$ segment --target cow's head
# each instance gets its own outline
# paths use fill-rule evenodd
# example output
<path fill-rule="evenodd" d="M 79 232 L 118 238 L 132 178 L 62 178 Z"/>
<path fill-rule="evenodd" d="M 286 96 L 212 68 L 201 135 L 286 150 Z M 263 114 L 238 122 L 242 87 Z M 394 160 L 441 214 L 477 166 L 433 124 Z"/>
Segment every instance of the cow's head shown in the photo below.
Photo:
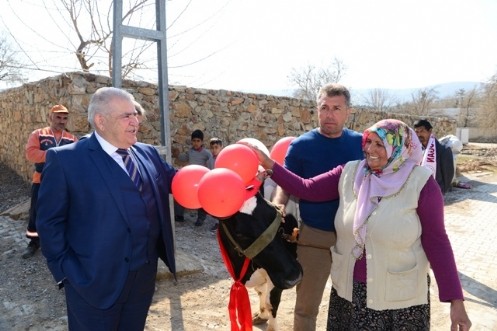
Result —
<path fill-rule="evenodd" d="M 283 225 L 278 222 L 282 219 L 277 216 L 277 209 L 259 194 L 246 200 L 240 211 L 228 218 L 220 220 L 221 224 L 219 231 L 220 238 L 229 256 L 231 262 L 236 273 L 240 273 L 245 257 L 238 251 L 225 231 L 226 229 L 231 237 L 242 250 L 245 250 L 253 244 L 273 223 L 276 219 L 278 223 L 276 235 L 264 247 L 259 249 L 257 254 L 251 258 L 255 268 L 256 267 L 264 268 L 275 286 L 281 289 L 287 289 L 293 287 L 301 281 L 302 273 L 302 269 L 295 256 L 295 250 L 289 249 L 287 240 L 285 239 Z M 242 281 L 244 284 L 253 272 L 248 272 Z M 285 226 L 293 230 L 297 225 L 284 224 Z"/>

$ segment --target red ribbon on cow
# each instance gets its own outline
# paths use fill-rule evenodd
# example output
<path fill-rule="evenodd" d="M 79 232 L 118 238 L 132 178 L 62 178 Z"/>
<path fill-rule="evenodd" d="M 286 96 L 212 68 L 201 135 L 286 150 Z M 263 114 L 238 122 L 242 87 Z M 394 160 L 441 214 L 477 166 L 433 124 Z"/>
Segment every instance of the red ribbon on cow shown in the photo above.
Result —
<path fill-rule="evenodd" d="M 250 302 L 247 289 L 241 281 L 245 275 L 249 265 L 250 260 L 246 257 L 241 271 L 239 277 L 236 277 L 233 267 L 221 240 L 219 231 L 218 229 L 217 238 L 223 260 L 228 271 L 235 281 L 232 285 L 230 292 L 230 298 L 228 307 L 231 325 L 231 331 L 252 331 L 252 318 Z"/>

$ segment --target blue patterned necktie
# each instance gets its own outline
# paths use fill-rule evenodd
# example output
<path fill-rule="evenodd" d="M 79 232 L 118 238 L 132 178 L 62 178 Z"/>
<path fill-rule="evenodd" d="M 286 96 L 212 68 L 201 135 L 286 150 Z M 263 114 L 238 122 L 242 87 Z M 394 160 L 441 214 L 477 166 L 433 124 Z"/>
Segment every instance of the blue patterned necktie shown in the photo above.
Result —
<path fill-rule="evenodd" d="M 142 188 L 142 180 L 139 172 L 137 167 L 135 163 L 130 156 L 128 151 L 125 149 L 117 149 L 116 151 L 122 158 L 126 169 L 131 179 L 140 192 Z"/>

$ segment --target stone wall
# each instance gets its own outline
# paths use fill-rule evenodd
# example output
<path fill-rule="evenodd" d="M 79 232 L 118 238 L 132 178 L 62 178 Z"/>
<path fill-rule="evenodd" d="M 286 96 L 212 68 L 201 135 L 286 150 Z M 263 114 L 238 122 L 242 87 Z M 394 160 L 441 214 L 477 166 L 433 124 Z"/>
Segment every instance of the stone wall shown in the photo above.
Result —
<path fill-rule="evenodd" d="M 190 133 L 197 128 L 204 131 L 206 146 L 211 137 L 220 137 L 226 146 L 246 137 L 258 139 L 270 148 L 278 139 L 287 136 L 297 136 L 317 126 L 317 118 L 314 102 L 285 97 L 220 90 L 197 89 L 181 86 L 169 86 L 171 143 L 173 154 L 185 151 L 190 147 Z M 78 72 L 73 72 L 52 77 L 0 92 L 0 161 L 6 164 L 27 180 L 32 176 L 33 166 L 25 159 L 24 148 L 29 134 L 35 129 L 48 125 L 48 112 L 52 105 L 59 103 L 64 104 L 70 111 L 69 130 L 79 136 L 85 134 L 90 130 L 87 120 L 87 109 L 91 96 L 98 88 L 111 85 L 111 78 Z M 135 96 L 136 100 L 142 104 L 147 113 L 146 118 L 140 128 L 138 140 L 160 146 L 160 118 L 157 85 L 149 83 L 123 80 L 123 87 Z M 417 119 L 411 116 L 356 109 L 349 119 L 348 127 L 361 131 L 381 119 L 392 117 L 411 123 Z M 437 132 L 438 136 L 455 133 L 455 122 L 446 118 L 429 118 Z"/>

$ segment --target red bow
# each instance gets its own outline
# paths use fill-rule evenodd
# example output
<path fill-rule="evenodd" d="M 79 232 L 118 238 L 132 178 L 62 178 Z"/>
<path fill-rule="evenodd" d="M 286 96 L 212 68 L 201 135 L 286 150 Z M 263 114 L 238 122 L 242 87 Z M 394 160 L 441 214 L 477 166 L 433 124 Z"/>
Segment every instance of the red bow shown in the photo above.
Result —
<path fill-rule="evenodd" d="M 250 302 L 247 289 L 241 281 L 246 273 L 250 262 L 249 258 L 245 258 L 243 266 L 239 277 L 237 278 L 234 272 L 233 267 L 221 240 L 219 231 L 218 229 L 217 237 L 223 260 L 228 271 L 235 281 L 231 286 L 229 303 L 228 307 L 229 311 L 231 326 L 231 331 L 252 331 L 252 318 Z"/>

